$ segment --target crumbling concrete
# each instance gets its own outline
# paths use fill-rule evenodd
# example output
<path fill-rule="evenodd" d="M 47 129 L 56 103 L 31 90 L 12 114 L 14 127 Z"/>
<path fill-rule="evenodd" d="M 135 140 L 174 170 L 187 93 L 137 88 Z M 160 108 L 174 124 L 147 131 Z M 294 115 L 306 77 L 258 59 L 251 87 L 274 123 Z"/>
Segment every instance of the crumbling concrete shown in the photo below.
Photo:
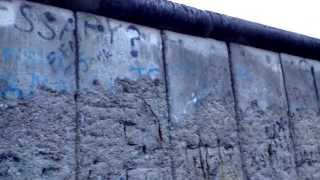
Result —
<path fill-rule="evenodd" d="M 235 117 L 234 103 L 228 59 L 228 51 L 225 43 L 209 39 L 188 36 L 170 32 L 165 32 L 165 54 L 168 84 L 171 122 L 170 125 L 173 151 L 172 153 L 176 178 L 180 180 L 187 179 L 226 179 L 239 180 L 243 179 L 243 173 L 241 167 L 241 160 L 238 142 L 237 125 Z"/>
<path fill-rule="evenodd" d="M 240 142 L 244 163 L 244 167 L 250 179 L 258 180 L 265 179 L 274 179 L 291 180 L 298 179 L 296 174 L 293 148 L 292 141 L 290 137 L 289 120 L 287 114 L 287 108 L 285 91 L 283 83 L 282 72 L 278 54 L 271 52 L 241 45 L 231 44 L 230 46 L 234 83 L 240 120 Z"/>
<path fill-rule="evenodd" d="M 168 146 L 169 142 L 167 105 L 162 55 L 161 33 L 157 30 L 88 14 L 78 13 L 78 28 L 80 63 L 79 75 L 80 89 L 79 103 L 80 119 L 80 142 L 81 172 L 80 179 L 156 179 L 167 180 L 171 179 L 171 170 Z"/>
<path fill-rule="evenodd" d="M 73 34 L 74 20 L 72 12 L 56 8 L 18 1 L 0 1 L 0 20 L 0 135 L 0 180 L 7 180 L 51 180 L 74 179 L 75 175 L 75 104 L 74 100 L 75 82 L 75 65 L 74 38 Z"/>
<path fill-rule="evenodd" d="M 280 54 L 250 47 L 145 27 L 112 19 L 84 13 L 74 13 L 70 11 L 21 1 L 0 1 L 0 180 L 102 180 L 107 179 L 132 180 L 206 180 L 210 179 L 231 180 L 318 180 L 320 176 L 319 150 L 320 128 L 319 124 L 320 98 L 320 67 L 319 62 L 285 54 Z"/>
<path fill-rule="evenodd" d="M 296 158 L 296 164 L 300 180 L 320 179 L 320 153 L 319 149 L 320 145 L 319 141 L 320 137 L 320 126 L 319 107 L 316 88 L 316 80 L 313 72 L 312 71 L 312 66 L 313 62 L 307 59 L 302 58 L 285 54 L 281 54 L 281 57 L 286 85 L 289 105 L 290 118 L 292 126 L 292 135 L 295 148 Z M 315 63 L 313 64 L 318 66 L 320 65 Z"/>

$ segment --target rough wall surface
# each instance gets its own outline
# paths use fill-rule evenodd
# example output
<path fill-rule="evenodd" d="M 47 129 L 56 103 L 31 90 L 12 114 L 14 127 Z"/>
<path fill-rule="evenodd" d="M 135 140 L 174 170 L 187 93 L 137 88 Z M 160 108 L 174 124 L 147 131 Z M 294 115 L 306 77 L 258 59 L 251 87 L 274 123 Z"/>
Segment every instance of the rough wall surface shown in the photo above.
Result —
<path fill-rule="evenodd" d="M 240 152 L 238 146 L 238 138 L 234 107 L 234 99 L 232 90 L 227 47 L 225 43 L 209 39 L 198 38 L 170 32 L 165 32 L 165 48 L 167 73 L 171 122 L 170 126 L 172 139 L 174 170 L 177 179 L 231 179 L 238 180 L 243 179 L 240 156 Z"/>
<path fill-rule="evenodd" d="M 75 67 L 74 38 L 73 34 L 74 20 L 73 13 L 69 11 L 45 6 L 20 2 L 11 3 L 7 2 L 1 2 L 1 6 L 5 7 L 7 12 L 1 9 L 0 35 L 0 180 L 41 180 L 46 179 L 50 180 L 73 179 L 75 175 L 75 104 L 74 98 L 75 84 Z M 70 30 L 63 31 L 68 26 Z"/>
<path fill-rule="evenodd" d="M 168 151 L 168 119 L 164 75 L 162 57 L 162 47 L 160 31 L 127 23 L 87 14 L 78 13 L 78 29 L 80 62 L 79 77 L 80 92 L 79 101 L 80 123 L 80 167 L 81 174 L 80 179 L 158 179 L 167 180 L 171 179 L 170 162 Z"/>
<path fill-rule="evenodd" d="M 203 38 L 161 30 L 154 29 L 91 14 L 76 12 L 20 1 L 0 1 L 0 180 L 106 180 L 110 179 L 129 180 L 207 180 L 211 179 L 224 180 L 318 180 L 320 176 L 320 133 L 319 118 L 320 62 L 282 53 L 278 53 L 232 43 Z"/>
<path fill-rule="evenodd" d="M 287 115 L 287 110 L 285 90 L 283 82 L 281 65 L 278 54 L 272 52 L 234 44 L 231 44 L 231 57 L 234 76 L 234 83 L 240 119 L 239 127 L 240 129 L 240 144 L 243 150 L 244 167 L 248 173 L 248 176 L 253 179 L 297 179 L 296 173 L 292 140 L 290 136 L 289 119 Z"/>
<path fill-rule="evenodd" d="M 301 179 L 307 180 L 308 179 L 320 179 L 319 164 L 320 159 L 319 144 L 318 144 L 320 136 L 320 127 L 319 123 L 320 119 L 319 114 L 319 105 L 317 101 L 317 94 L 315 81 L 315 77 L 312 71 L 312 61 L 310 60 L 284 54 L 281 54 L 282 64 L 283 64 L 285 81 L 286 81 L 290 115 L 292 126 L 292 135 L 296 153 L 296 164 L 298 173 Z"/>

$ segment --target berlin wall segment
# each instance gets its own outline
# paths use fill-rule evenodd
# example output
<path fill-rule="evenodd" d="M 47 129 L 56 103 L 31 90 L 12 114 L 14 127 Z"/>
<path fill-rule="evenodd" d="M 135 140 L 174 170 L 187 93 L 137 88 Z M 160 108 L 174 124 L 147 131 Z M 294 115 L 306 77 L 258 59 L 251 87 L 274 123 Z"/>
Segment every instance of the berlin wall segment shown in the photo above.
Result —
<path fill-rule="evenodd" d="M 282 77 L 282 71 L 279 58 L 279 54 L 264 50 L 231 43 L 230 47 L 233 77 L 234 79 L 235 92 L 238 104 L 237 103 L 240 119 L 240 130 L 239 135 L 244 163 L 244 168 L 249 178 L 254 180 L 271 179 L 276 179 L 291 180 L 298 179 L 295 167 L 294 149 L 290 136 L 289 119 L 287 115 L 287 108 L 284 84 Z"/>
<path fill-rule="evenodd" d="M 73 13 L 67 10 L 20 1 L 0 1 L 0 94 L 0 179 L 9 180 L 51 180 L 74 179 L 75 175 L 75 110 L 74 93 L 75 89 L 74 44 L 73 30 L 75 26 Z"/>
<path fill-rule="evenodd" d="M 80 179 L 155 179 L 168 180 L 172 179 L 169 152 L 168 120 L 165 83 L 161 51 L 162 47 L 160 31 L 145 27 L 84 13 L 78 13 L 79 59 L 79 83 L 80 91 L 79 100 L 80 122 L 80 173 Z"/>
<path fill-rule="evenodd" d="M 286 54 L 281 54 L 281 58 L 282 62 L 288 98 L 290 118 L 292 125 L 293 134 L 292 134 L 295 147 L 297 171 L 301 180 L 314 179 L 320 179 L 320 141 L 319 143 L 320 135 L 320 124 L 318 95 L 317 92 L 316 77 L 313 68 L 319 68 L 319 62 L 299 57 Z"/>
<path fill-rule="evenodd" d="M 210 39 L 195 37 L 166 31 L 164 34 L 165 52 L 169 96 L 170 112 L 170 126 L 172 139 L 173 155 L 173 161 L 176 179 L 180 180 L 187 179 L 227 179 L 240 180 L 244 179 L 241 164 L 237 130 L 237 125 L 235 117 L 234 103 L 228 59 L 228 52 L 226 43 Z"/>
<path fill-rule="evenodd" d="M 320 64 L 316 61 L 241 45 L 231 44 L 228 48 L 224 42 L 164 31 L 154 29 L 85 13 L 77 13 L 77 38 L 79 50 L 76 46 L 74 32 L 76 23 L 74 14 L 67 10 L 21 1 L 6 1 L 0 0 L 0 55 L 0 179 L 10 180 L 75 179 L 76 158 L 80 156 L 79 167 L 79 179 L 155 179 L 168 180 L 225 178 L 241 180 L 245 179 L 260 180 L 264 179 L 303 180 L 320 178 L 319 171 L 319 140 L 320 136 L 319 117 Z M 79 117 L 76 117 L 76 110 L 75 96 L 77 88 L 76 82 L 79 82 L 80 93 L 77 97 Z M 76 118 L 80 121 L 79 142 L 76 142 Z M 77 81 L 75 65 L 79 66 L 79 76 Z M 78 147 L 79 156 L 75 155 Z M 235 107 L 238 111 L 236 118 Z"/>

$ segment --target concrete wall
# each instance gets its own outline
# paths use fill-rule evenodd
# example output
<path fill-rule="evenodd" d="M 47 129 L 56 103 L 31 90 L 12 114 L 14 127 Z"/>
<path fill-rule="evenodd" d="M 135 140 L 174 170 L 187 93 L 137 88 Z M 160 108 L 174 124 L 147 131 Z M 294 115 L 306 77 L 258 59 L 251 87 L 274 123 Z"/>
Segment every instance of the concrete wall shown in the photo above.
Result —
<path fill-rule="evenodd" d="M 154 29 L 91 14 L 76 12 L 20 1 L 0 1 L 0 180 L 115 180 L 183 180 L 187 179 L 242 180 L 320 180 L 320 104 L 319 100 L 320 82 L 320 62 L 313 60 L 241 45 Z"/>

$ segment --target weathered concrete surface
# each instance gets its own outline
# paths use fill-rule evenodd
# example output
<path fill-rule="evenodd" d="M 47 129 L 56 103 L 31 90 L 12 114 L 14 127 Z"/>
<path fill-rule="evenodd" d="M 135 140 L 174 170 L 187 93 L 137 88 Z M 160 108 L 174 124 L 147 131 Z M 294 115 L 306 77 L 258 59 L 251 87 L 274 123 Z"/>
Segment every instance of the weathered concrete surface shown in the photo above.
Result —
<path fill-rule="evenodd" d="M 296 157 L 296 164 L 300 180 L 313 180 L 320 179 L 320 125 L 319 108 L 314 78 L 311 67 L 312 62 L 309 60 L 294 56 L 285 54 L 281 54 L 281 58 L 282 62 L 288 97 L 290 115 L 293 131 L 293 139 L 295 147 Z"/>
<path fill-rule="evenodd" d="M 234 76 L 234 83 L 240 118 L 240 141 L 245 168 L 250 179 L 255 180 L 293 180 L 297 178 L 295 167 L 293 148 L 292 141 L 290 137 L 289 124 L 287 113 L 287 109 L 285 93 L 282 76 L 282 72 L 278 54 L 272 52 L 234 44 L 230 44 L 231 52 L 232 68 Z"/>
<path fill-rule="evenodd" d="M 308 59 L 310 64 L 312 65 L 312 72 L 314 77 L 314 81 L 316 89 L 317 100 L 318 104 L 318 109 L 320 112 L 320 62 L 316 60 L 314 60 Z"/>
<path fill-rule="evenodd" d="M 74 34 L 75 24 L 74 14 L 70 11 L 19 1 L 0 1 L 0 180 L 71 180 L 75 179 L 102 180 L 106 179 L 133 180 L 200 180 L 204 179 L 239 180 L 320 180 L 320 174 L 320 101 L 320 62 L 283 54 L 279 54 L 235 44 L 230 44 L 231 66 L 228 60 L 228 50 L 225 43 L 211 39 L 198 38 L 171 32 L 164 32 L 162 40 L 158 30 L 78 12 L 77 37 L 80 45 L 77 50 Z M 79 65 L 79 76 L 76 75 L 76 65 Z M 163 60 L 166 60 L 166 78 Z M 77 87 L 81 88 L 77 97 L 76 92 Z M 282 57 L 283 73 L 279 57 Z M 166 95 L 166 79 L 168 84 Z M 291 117 L 287 116 L 289 110 Z M 287 88 L 286 95 L 284 84 Z"/>
<path fill-rule="evenodd" d="M 211 179 L 241 180 L 243 177 L 239 147 L 238 147 L 237 124 L 235 118 L 234 104 L 228 59 L 228 51 L 225 43 L 209 39 L 200 38 L 169 32 L 165 32 L 165 41 L 167 76 L 169 87 L 170 114 L 171 120 L 170 126 L 173 150 L 172 155 L 174 163 L 175 175 L 178 180 Z"/>
<path fill-rule="evenodd" d="M 75 159 L 75 104 L 73 98 L 75 87 L 74 51 L 74 39 L 72 30 L 74 26 L 74 20 L 72 12 L 55 8 L 17 1 L 0 1 L 0 108 L 0 180 L 51 180 L 74 179 Z"/>
<path fill-rule="evenodd" d="M 320 109 L 320 96 L 319 98 L 320 94 L 319 95 L 320 91 L 320 62 L 316 60 L 310 60 L 309 58 L 309 62 L 312 66 L 313 73 L 314 77 L 316 90 L 318 103 L 319 107 L 319 111 Z"/>
<path fill-rule="evenodd" d="M 80 142 L 81 172 L 80 179 L 133 179 L 137 180 L 148 179 L 170 180 L 171 176 L 170 160 L 168 152 L 167 108 L 164 75 L 163 69 L 160 32 L 152 29 L 88 14 L 78 13 L 78 27 L 80 63 L 80 94 L 79 98 L 80 120 Z"/>

